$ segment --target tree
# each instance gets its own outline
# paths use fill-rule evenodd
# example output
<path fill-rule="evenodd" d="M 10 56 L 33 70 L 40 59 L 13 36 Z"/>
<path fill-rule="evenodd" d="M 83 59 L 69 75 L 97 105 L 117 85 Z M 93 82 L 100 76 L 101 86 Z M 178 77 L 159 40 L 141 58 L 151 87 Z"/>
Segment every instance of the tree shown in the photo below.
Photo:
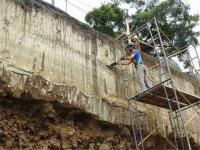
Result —
<path fill-rule="evenodd" d="M 132 28 L 136 28 L 140 26 L 145 23 L 146 23 L 146 21 L 151 19 L 154 17 L 156 17 L 158 21 L 159 26 L 164 33 L 173 41 L 174 45 L 175 45 L 180 48 L 184 46 L 193 42 L 198 43 L 197 37 L 199 36 L 199 32 L 197 32 L 193 31 L 193 29 L 197 24 L 199 20 L 199 16 L 197 15 L 190 15 L 189 12 L 190 9 L 188 5 L 186 5 L 179 0 L 168 0 L 161 2 L 157 1 L 159 0 L 155 0 L 148 4 L 144 10 L 138 10 L 135 14 L 131 16 L 132 18 L 131 24 Z M 142 38 L 145 40 L 149 38 L 151 36 L 145 30 L 142 34 Z M 125 0 L 129 3 L 136 3 L 134 2 L 138 0 Z M 163 42 L 167 43 L 167 40 Z M 175 49 L 169 49 L 171 51 Z"/>
<path fill-rule="evenodd" d="M 144 6 L 146 5 L 145 0 L 124 0 L 122 1 L 131 5 L 133 7 L 138 11 L 141 11 Z M 156 1 L 154 0 L 152 1 L 150 2 L 152 2 Z"/>
<path fill-rule="evenodd" d="M 151 0 L 148 4 L 143 0 L 124 0 L 120 3 L 127 3 L 136 8 L 136 13 L 131 16 L 126 16 L 125 11 L 121 9 L 116 5 L 121 2 L 118 0 L 113 0 L 113 4 L 104 5 L 99 8 L 97 8 L 87 14 L 86 20 L 94 29 L 99 31 L 110 35 L 115 36 L 125 31 L 124 19 L 127 17 L 131 18 L 130 20 L 130 24 L 132 31 L 145 23 L 154 17 L 156 17 L 158 21 L 159 26 L 164 33 L 171 39 L 176 47 L 180 48 L 184 46 L 193 42 L 198 44 L 197 36 L 199 36 L 199 32 L 195 32 L 193 29 L 197 24 L 199 20 L 199 15 L 190 15 L 189 13 L 190 7 L 182 2 L 181 0 L 166 0 L 161 2 L 158 0 Z M 147 30 L 141 33 L 139 37 L 143 40 L 149 40 L 150 36 Z M 168 51 L 171 52 L 176 49 L 172 48 L 168 48 Z M 167 40 L 163 40 L 166 45 L 169 45 Z M 152 26 L 152 32 L 154 29 Z"/>
<path fill-rule="evenodd" d="M 112 36 L 115 37 L 125 31 L 125 26 L 124 21 L 126 17 L 126 13 L 125 10 L 122 9 L 117 6 L 117 3 L 113 3 L 115 4 L 107 4 L 103 5 L 99 8 L 96 8 L 92 11 L 91 11 L 86 15 L 85 20 L 96 30 Z"/>

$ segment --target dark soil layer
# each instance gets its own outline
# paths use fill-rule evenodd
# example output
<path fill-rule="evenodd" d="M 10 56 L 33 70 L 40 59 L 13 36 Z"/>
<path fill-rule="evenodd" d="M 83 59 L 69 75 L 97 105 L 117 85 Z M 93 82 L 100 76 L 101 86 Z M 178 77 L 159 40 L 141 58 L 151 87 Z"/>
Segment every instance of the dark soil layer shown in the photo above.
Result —
<path fill-rule="evenodd" d="M 97 121 L 95 117 L 74 108 L 64 108 L 59 104 L 55 102 L 52 103 L 39 101 L 10 100 L 9 100 L 1 100 L 0 105 L 0 149 L 38 149 L 44 150 L 48 149 L 52 150 L 57 149 L 61 150 L 66 149 L 74 149 L 105 150 L 127 150 L 134 149 L 134 142 L 129 128 L 124 126 L 119 126 L 110 124 L 103 122 Z M 145 149 L 174 149 L 159 135 L 155 135 L 150 138 L 144 143 Z M 197 145 L 193 144 L 193 149 L 198 149 Z"/>

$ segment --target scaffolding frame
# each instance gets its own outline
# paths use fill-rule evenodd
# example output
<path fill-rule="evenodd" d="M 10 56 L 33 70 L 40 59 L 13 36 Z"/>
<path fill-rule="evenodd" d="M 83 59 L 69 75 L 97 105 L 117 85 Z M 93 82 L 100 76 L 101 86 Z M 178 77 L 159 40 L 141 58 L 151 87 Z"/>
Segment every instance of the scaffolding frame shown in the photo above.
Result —
<path fill-rule="evenodd" d="M 193 43 L 192 45 L 194 49 L 195 53 L 195 55 L 193 58 L 189 52 L 189 55 L 190 59 L 189 60 L 191 69 L 193 74 L 196 78 L 200 80 L 200 60 L 197 50 L 196 45 Z M 195 67 L 194 60 L 198 61 L 197 62 L 198 68 L 197 67 L 196 65 Z"/>
<path fill-rule="evenodd" d="M 158 68 L 159 79 L 159 83 L 154 87 L 162 85 L 164 89 L 165 94 L 165 98 L 167 99 L 169 110 L 168 108 L 168 113 L 171 126 L 174 137 L 175 145 L 176 149 L 191 150 L 191 147 L 188 135 L 186 131 L 185 124 L 184 125 L 185 119 L 184 121 L 183 111 L 194 106 L 199 105 L 199 102 L 192 104 L 191 103 L 187 106 L 182 108 L 180 105 L 180 103 L 178 95 L 178 91 L 173 80 L 170 68 L 169 62 L 169 58 L 166 53 L 161 34 L 162 31 L 160 29 L 157 22 L 157 20 L 154 16 L 154 18 L 134 31 L 129 37 L 134 35 L 141 31 L 145 28 L 149 31 L 151 38 L 153 44 L 154 50 L 159 61 Z M 133 97 L 128 100 L 129 104 L 129 111 L 131 124 L 134 137 L 135 144 L 136 150 L 142 149 L 143 150 L 144 148 L 143 142 L 143 137 L 141 125 L 141 117 L 143 116 L 139 111 L 138 106 L 138 102 L 140 98 L 140 96 L 146 93 L 152 95 L 150 94 L 154 94 L 152 89 L 147 89 L 149 90 L 143 92 L 138 95 Z M 166 88 L 168 86 L 172 87 L 173 91 L 173 98 L 171 95 L 169 98 L 169 94 Z M 172 100 L 175 100 L 176 104 L 176 108 L 172 108 Z M 151 32 L 151 28 L 153 25 L 156 30 L 156 34 Z M 162 59 L 159 53 L 161 53 L 164 55 Z M 185 52 L 185 49 L 181 50 Z M 198 60 L 199 60 L 198 54 L 197 56 Z"/>

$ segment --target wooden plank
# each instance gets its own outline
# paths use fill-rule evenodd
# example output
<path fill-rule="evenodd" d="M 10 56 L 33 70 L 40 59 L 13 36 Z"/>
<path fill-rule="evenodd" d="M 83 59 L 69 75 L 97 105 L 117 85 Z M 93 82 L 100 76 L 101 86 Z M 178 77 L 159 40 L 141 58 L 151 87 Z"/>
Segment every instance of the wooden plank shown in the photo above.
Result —
<path fill-rule="evenodd" d="M 146 91 L 142 93 L 141 93 L 133 98 L 131 99 L 134 99 L 140 102 L 156 106 L 167 109 L 169 109 L 168 101 L 165 94 L 164 88 L 165 87 L 161 84 L 158 85 L 153 87 Z M 193 96 L 183 92 L 180 94 L 177 90 L 177 94 L 179 101 L 179 103 L 181 108 L 191 104 L 200 101 L 200 98 L 198 97 Z M 173 89 L 169 87 L 166 87 L 166 90 L 168 94 L 168 96 L 171 100 L 172 109 L 174 110 L 178 109 L 177 103 L 175 97 Z M 188 103 L 185 99 L 186 97 L 189 101 Z M 182 93 L 184 96 L 184 97 L 181 95 Z"/>
<path fill-rule="evenodd" d="M 200 98 L 186 93 L 182 92 L 181 93 L 186 97 L 188 101 L 186 101 L 184 97 L 177 91 L 177 93 L 176 91 L 179 101 L 180 102 L 184 103 L 188 105 L 198 102 L 199 100 L 200 102 Z M 170 93 L 171 96 L 175 96 L 173 92 L 173 89 L 169 87 L 167 87 L 167 92 Z"/>
<path fill-rule="evenodd" d="M 148 104 L 153 105 L 159 107 L 167 109 L 169 108 L 167 103 L 159 102 L 160 103 L 157 102 L 158 98 L 157 100 L 155 99 L 151 99 L 151 101 L 147 98 L 142 98 L 138 101 L 146 104 Z M 159 100 L 160 100 L 161 99 L 159 99 Z"/>
<path fill-rule="evenodd" d="M 146 91 L 143 92 L 129 99 L 129 100 L 136 99 L 137 99 L 142 96 L 149 92 L 154 92 L 159 91 L 159 89 L 163 87 L 162 83 L 163 84 L 171 79 L 167 79 L 169 80 L 166 80 L 157 85 L 152 87 Z M 157 91 L 157 89 L 158 89 L 158 90 Z"/>
<path fill-rule="evenodd" d="M 141 102 L 152 105 L 167 109 L 169 109 L 169 107 L 168 102 L 166 98 L 160 96 L 158 97 L 155 95 L 153 95 L 149 93 L 145 95 L 144 95 L 137 100 L 140 102 Z M 177 102 L 171 102 L 172 108 L 174 110 L 178 108 L 177 104 L 175 103 Z M 179 105 L 182 107 L 187 106 L 185 105 Z"/>

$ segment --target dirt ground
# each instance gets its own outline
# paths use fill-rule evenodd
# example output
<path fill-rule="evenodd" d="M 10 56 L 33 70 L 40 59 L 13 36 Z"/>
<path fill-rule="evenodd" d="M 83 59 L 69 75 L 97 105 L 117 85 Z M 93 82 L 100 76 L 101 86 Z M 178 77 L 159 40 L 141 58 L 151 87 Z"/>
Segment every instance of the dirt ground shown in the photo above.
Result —
<path fill-rule="evenodd" d="M 123 126 L 109 124 L 105 122 L 101 122 L 95 119 L 95 117 L 74 108 L 66 107 L 68 108 L 62 106 L 58 103 L 54 102 L 35 101 L 15 100 L 8 99 L 6 100 L 0 100 L 0 150 L 15 149 L 25 149 L 30 150 L 34 149 L 43 150 L 49 149 L 50 150 L 65 150 L 72 149 L 101 150 L 129 150 L 134 149 L 134 143 L 131 132 L 130 128 Z M 145 149 L 174 149 L 165 142 L 163 138 L 158 135 L 155 135 L 144 143 Z M 193 144 L 193 148 L 198 150 L 198 145 Z"/>

